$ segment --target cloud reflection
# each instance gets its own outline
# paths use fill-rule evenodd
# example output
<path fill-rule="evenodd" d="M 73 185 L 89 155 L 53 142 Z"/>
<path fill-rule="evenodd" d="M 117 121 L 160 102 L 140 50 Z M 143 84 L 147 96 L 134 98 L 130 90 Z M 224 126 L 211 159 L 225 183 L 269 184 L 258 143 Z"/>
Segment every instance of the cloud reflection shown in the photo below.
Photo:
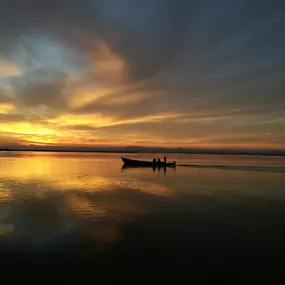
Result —
<path fill-rule="evenodd" d="M 0 184 L 0 204 L 2 201 L 2 203 L 10 201 L 12 199 L 11 192 L 2 181 Z"/>
<path fill-rule="evenodd" d="M 3 236 L 11 234 L 11 233 L 13 230 L 13 225 L 7 224 L 5 225 L 1 225 L 0 223 L 0 237 Z"/>
<path fill-rule="evenodd" d="M 39 247 L 50 244 L 57 243 L 72 236 L 76 235 L 78 239 L 84 239 L 87 235 L 89 240 L 91 239 L 94 247 L 104 249 L 120 241 L 123 236 L 123 226 L 127 223 L 133 223 L 137 218 L 155 211 L 155 204 L 173 194 L 173 190 L 156 182 L 148 181 L 134 177 L 122 176 L 118 165 L 111 166 L 100 159 L 91 159 L 83 160 L 84 156 L 79 159 L 72 156 L 62 157 L 47 154 L 41 155 L 36 153 L 28 155 L 4 158 L 5 167 L 0 168 L 4 182 L 0 186 L 0 203 L 2 211 L 0 211 L 0 234 L 8 237 L 8 239 L 17 241 L 19 236 L 22 236 L 25 246 Z M 7 222 L 12 227 L 6 227 Z"/>

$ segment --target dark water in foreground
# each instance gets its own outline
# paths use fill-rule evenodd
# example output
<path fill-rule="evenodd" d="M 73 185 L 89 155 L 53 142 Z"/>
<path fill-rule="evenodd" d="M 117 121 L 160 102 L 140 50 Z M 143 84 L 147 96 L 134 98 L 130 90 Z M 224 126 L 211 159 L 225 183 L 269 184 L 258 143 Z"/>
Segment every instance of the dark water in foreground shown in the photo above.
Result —
<path fill-rule="evenodd" d="M 101 284 L 127 282 L 133 284 L 159 283 L 168 281 L 219 284 L 271 283 L 284 280 L 283 274 L 285 254 L 285 157 L 169 155 L 169 160 L 175 160 L 181 165 L 174 169 L 155 171 L 151 169 L 121 169 L 120 154 L 1 152 L 0 160 L 0 274 L 9 274 L 10 280 L 20 274 L 42 281 L 49 277 L 60 276 L 66 280 L 76 278 L 83 282 L 89 281 Z M 133 154 L 127 157 L 152 158 L 152 155 Z"/>

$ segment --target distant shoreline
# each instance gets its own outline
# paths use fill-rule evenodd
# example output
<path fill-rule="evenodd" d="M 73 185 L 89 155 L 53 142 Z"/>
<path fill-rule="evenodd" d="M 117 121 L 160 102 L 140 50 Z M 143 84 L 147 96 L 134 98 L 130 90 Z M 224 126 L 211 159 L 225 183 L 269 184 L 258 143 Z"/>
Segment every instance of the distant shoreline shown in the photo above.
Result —
<path fill-rule="evenodd" d="M 266 156 L 285 156 L 285 151 L 279 150 L 254 150 L 250 151 L 234 150 L 176 150 L 151 149 L 133 150 L 120 149 L 114 150 L 87 150 L 53 149 L 0 149 L 0 152 L 63 152 L 86 153 L 113 153 L 136 154 L 142 153 L 149 154 L 153 153 L 176 154 L 186 154 L 209 155 L 245 155 Z"/>

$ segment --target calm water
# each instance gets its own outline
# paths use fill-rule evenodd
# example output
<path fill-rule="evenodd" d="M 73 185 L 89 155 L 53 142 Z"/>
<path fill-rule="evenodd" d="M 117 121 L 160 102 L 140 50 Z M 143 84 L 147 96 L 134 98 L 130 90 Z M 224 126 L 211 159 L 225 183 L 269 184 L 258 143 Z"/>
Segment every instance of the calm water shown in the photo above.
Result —
<path fill-rule="evenodd" d="M 94 280 L 116 284 L 122 281 L 127 281 L 133 284 L 151 282 L 196 280 L 231 284 L 267 280 L 282 277 L 285 254 L 285 158 L 278 157 L 196 155 L 168 155 L 170 160 L 176 160 L 178 165 L 176 169 L 156 171 L 149 169 L 122 169 L 120 154 L 24 152 L 0 152 L 0 253 L 1 271 L 16 272 L 24 265 L 29 264 L 33 271 L 42 271 L 45 276 L 56 273 L 72 278 L 78 273 L 82 280 L 90 274 Z M 142 154 L 130 154 L 125 156 L 152 160 L 152 155 Z"/>

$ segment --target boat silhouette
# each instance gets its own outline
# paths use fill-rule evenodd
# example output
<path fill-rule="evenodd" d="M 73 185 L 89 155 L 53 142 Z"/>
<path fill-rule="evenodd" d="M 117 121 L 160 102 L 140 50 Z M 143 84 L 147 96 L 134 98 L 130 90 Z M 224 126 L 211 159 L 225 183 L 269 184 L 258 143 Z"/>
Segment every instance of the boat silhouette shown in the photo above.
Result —
<path fill-rule="evenodd" d="M 176 162 L 166 162 L 166 163 L 162 161 L 160 162 L 146 161 L 142 160 L 138 160 L 122 157 L 121 158 L 123 162 L 124 166 L 129 167 L 150 167 L 154 168 L 158 167 L 176 167 Z"/>

